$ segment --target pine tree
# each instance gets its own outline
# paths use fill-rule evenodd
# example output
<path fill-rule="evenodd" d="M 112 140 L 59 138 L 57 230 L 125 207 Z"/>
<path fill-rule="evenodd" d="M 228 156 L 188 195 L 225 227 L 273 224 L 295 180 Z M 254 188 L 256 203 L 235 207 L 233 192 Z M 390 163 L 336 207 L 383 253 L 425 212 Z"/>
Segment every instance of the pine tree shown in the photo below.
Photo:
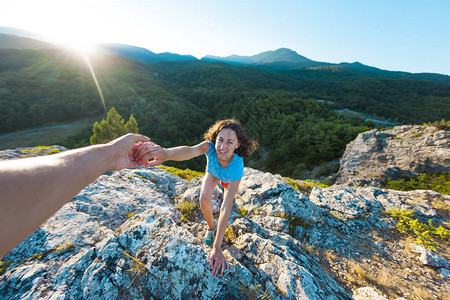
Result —
<path fill-rule="evenodd" d="M 119 115 L 114 107 L 109 110 L 106 118 L 100 122 L 95 122 L 93 126 L 93 134 L 90 139 L 90 143 L 94 144 L 106 143 L 129 132 L 138 133 L 139 131 L 137 122 L 133 115 L 131 115 L 126 125 L 123 118 Z"/>
<path fill-rule="evenodd" d="M 137 122 L 133 115 L 134 114 L 131 114 L 128 121 L 125 125 L 126 132 L 129 133 L 134 133 L 138 134 L 139 132 L 139 130 Z"/>

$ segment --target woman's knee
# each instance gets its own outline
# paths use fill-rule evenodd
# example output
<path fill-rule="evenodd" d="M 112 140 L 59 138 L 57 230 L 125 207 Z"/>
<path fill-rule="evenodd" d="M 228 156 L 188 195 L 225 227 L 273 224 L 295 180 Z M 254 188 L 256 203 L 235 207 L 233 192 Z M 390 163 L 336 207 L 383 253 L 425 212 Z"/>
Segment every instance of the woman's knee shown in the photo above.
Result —
<path fill-rule="evenodd" d="M 200 195 L 199 201 L 201 206 L 205 205 L 210 204 L 212 196 L 212 194 L 210 195 L 207 194 L 202 191 Z"/>
<path fill-rule="evenodd" d="M 211 201 L 212 196 L 214 192 L 215 187 L 218 183 L 219 179 L 216 178 L 209 174 L 207 174 L 203 179 L 200 195 L 199 201 L 201 205 L 209 204 Z"/>

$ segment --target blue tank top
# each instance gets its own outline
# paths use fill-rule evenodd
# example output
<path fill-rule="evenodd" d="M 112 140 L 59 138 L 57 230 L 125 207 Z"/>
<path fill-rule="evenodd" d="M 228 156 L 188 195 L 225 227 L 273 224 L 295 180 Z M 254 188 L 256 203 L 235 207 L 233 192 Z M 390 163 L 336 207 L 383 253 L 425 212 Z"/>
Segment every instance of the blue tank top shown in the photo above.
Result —
<path fill-rule="evenodd" d="M 227 183 L 231 181 L 236 181 L 241 179 L 243 175 L 244 171 L 244 165 L 242 157 L 235 153 L 229 165 L 225 168 L 221 167 L 218 161 L 215 148 L 215 144 L 211 142 L 208 142 L 209 146 L 209 151 L 205 154 L 207 158 L 207 172 L 219 179 L 223 182 Z"/>

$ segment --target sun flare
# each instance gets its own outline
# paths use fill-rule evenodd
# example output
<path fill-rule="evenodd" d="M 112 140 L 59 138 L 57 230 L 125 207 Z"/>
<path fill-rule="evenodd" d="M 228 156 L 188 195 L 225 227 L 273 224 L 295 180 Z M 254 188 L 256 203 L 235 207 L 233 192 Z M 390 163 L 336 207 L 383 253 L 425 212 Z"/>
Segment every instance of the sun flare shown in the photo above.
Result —
<path fill-rule="evenodd" d="M 79 52 L 84 53 L 88 53 L 92 52 L 94 48 L 94 44 L 92 42 L 81 40 L 73 40 L 73 41 L 62 43 L 63 46 L 70 49 L 73 49 Z"/>
<path fill-rule="evenodd" d="M 71 34 L 66 32 L 59 34 L 55 34 L 52 38 L 55 43 L 65 48 L 72 49 L 82 53 L 88 53 L 93 51 L 94 45 L 96 42 L 89 38 L 85 35 L 81 33 L 77 32 L 78 33 Z"/>

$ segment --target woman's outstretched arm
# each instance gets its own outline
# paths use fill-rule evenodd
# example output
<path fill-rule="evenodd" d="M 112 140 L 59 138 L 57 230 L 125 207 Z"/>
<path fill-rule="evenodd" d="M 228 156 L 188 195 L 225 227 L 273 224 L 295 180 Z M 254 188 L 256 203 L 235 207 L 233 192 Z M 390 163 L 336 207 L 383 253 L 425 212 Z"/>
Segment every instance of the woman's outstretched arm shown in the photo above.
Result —
<path fill-rule="evenodd" d="M 181 161 L 188 160 L 201 155 L 207 153 L 209 149 L 209 145 L 207 141 L 204 141 L 194 146 L 182 146 L 170 148 L 164 148 L 157 145 L 158 149 L 154 149 L 152 143 L 140 143 L 137 148 L 136 155 L 136 160 L 143 164 L 147 167 L 151 167 L 159 165 L 168 160 Z M 152 158 L 154 158 L 153 160 L 147 163 L 147 161 Z"/>
<path fill-rule="evenodd" d="M 96 145 L 68 151 L 50 156 L 1 161 L 0 166 L 0 257 L 2 257 L 35 230 L 61 207 L 75 196 L 87 185 L 106 172 L 112 170 L 135 167 L 142 165 L 135 160 L 136 143 L 150 140 L 145 136 L 133 134 L 127 134 L 107 144 Z M 148 148 L 151 154 L 151 143 Z"/>

